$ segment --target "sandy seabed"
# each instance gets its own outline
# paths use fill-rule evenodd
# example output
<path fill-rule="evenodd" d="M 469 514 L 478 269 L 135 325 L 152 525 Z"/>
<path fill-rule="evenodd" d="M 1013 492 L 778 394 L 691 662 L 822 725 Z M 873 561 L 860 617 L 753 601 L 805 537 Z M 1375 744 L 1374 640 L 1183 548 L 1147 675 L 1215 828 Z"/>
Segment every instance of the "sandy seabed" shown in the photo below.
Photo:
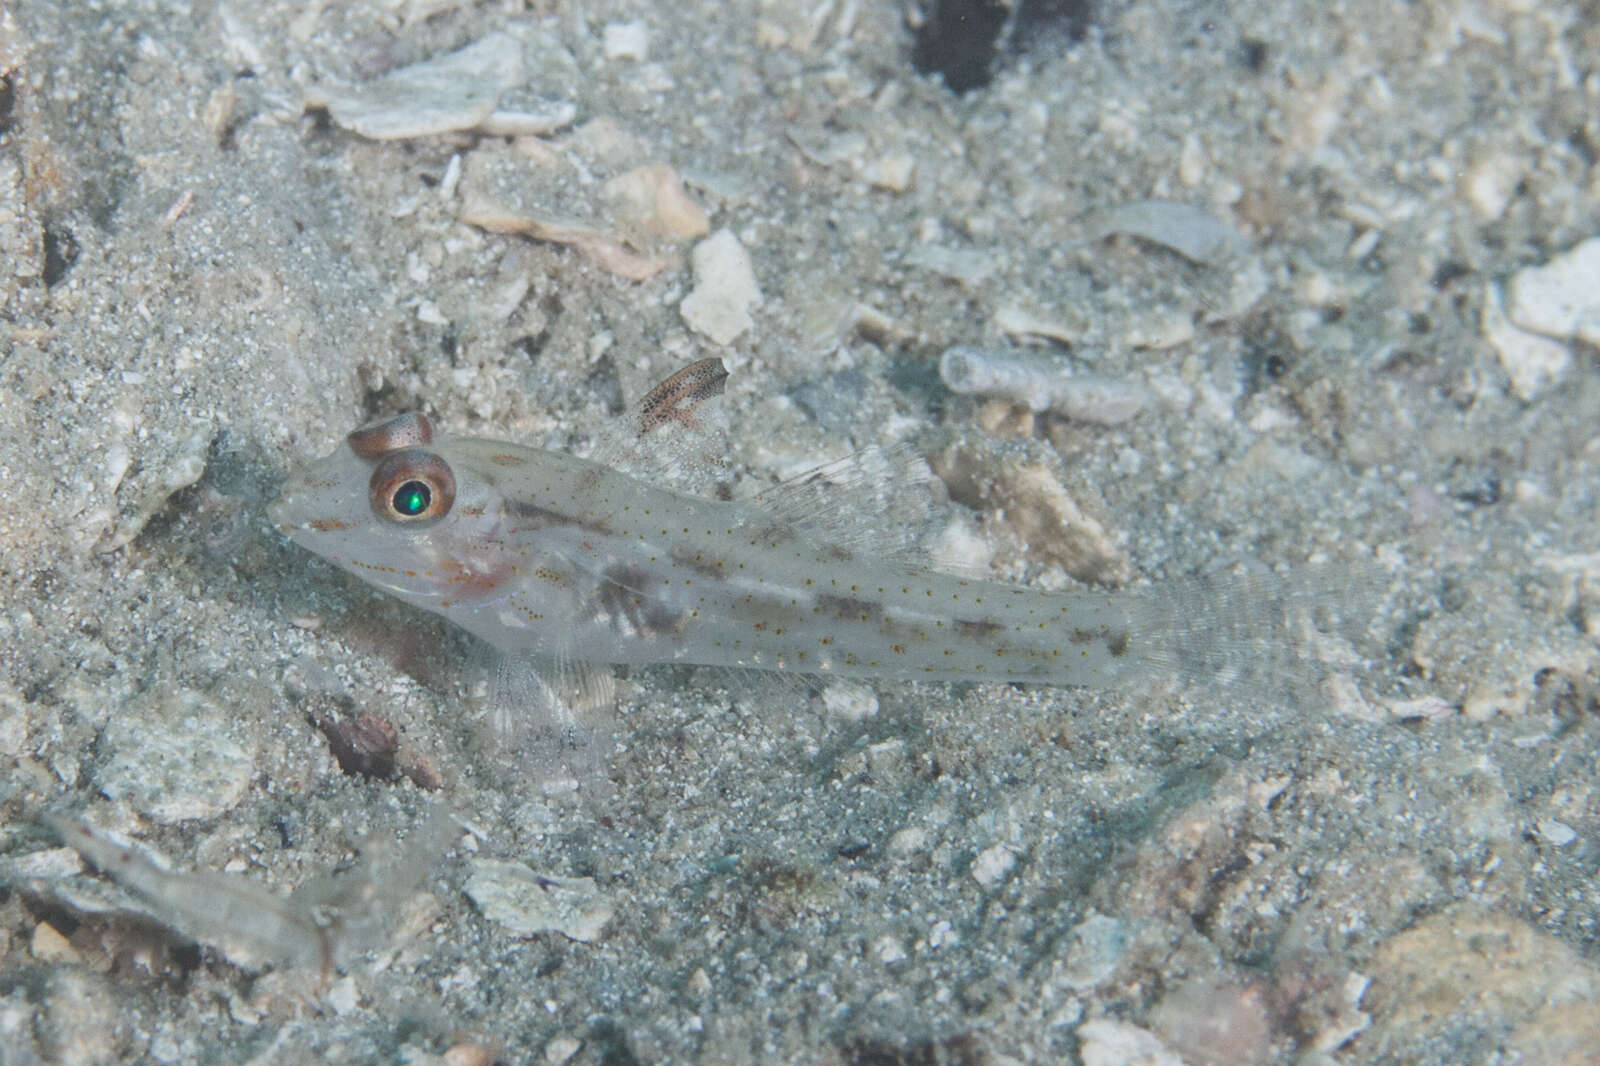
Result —
<path fill-rule="evenodd" d="M 1013 25 L 991 82 L 959 95 L 913 68 L 919 24 L 955 7 L 847 0 L 818 3 L 92 3 L 26 0 L 0 12 L 0 1063 L 531 1063 L 1150 1064 L 1585 1063 L 1600 1044 L 1600 244 L 1600 15 L 1590 3 L 1097 4 L 1081 20 Z M 1363 575 L 1332 603 L 1371 611 L 1368 648 L 1332 667 L 1297 645 L 1316 681 L 1111 692 L 995 685 L 752 684 L 694 669 L 633 670 L 622 680 L 604 786 L 574 798 L 489 750 L 483 653 L 445 623 L 395 603 L 282 539 L 265 514 L 285 474 L 373 415 L 419 408 L 448 430 L 584 452 L 661 376 L 713 354 L 728 363 L 726 486 L 746 495 L 849 450 L 911 441 L 950 491 L 943 545 L 997 577 L 1071 592 L 1077 579 L 1137 587 L 1238 566 Z M 1096 419 L 950 392 L 937 368 L 951 345 L 1036 358 L 1139 390 L 1141 410 Z"/>

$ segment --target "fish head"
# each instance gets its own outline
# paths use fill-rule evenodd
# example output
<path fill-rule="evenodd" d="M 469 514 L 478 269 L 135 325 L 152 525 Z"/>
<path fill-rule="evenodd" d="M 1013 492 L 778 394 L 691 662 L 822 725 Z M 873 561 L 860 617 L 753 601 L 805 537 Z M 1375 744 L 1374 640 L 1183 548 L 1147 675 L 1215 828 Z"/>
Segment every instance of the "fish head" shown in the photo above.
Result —
<path fill-rule="evenodd" d="M 474 473 L 469 462 L 452 461 L 452 441 L 436 441 L 427 416 L 411 412 L 354 430 L 334 452 L 290 476 L 269 509 L 270 520 L 292 541 L 387 592 L 429 609 L 440 610 L 452 602 L 493 592 L 508 563 L 498 555 L 487 517 L 498 514 L 494 486 Z"/>

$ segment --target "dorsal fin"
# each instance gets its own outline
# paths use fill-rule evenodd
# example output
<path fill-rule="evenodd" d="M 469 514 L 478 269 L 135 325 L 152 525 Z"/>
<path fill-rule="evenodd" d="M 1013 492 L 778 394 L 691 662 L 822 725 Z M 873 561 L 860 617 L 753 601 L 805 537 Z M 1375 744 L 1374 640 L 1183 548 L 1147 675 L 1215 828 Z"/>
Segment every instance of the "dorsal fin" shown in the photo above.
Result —
<path fill-rule="evenodd" d="M 720 401 L 728 375 L 721 359 L 713 357 L 690 363 L 662 380 L 631 406 L 626 415 L 600 429 L 589 457 L 595 462 L 643 480 L 660 483 L 691 495 L 712 496 L 727 476 L 728 438 L 726 412 Z"/>

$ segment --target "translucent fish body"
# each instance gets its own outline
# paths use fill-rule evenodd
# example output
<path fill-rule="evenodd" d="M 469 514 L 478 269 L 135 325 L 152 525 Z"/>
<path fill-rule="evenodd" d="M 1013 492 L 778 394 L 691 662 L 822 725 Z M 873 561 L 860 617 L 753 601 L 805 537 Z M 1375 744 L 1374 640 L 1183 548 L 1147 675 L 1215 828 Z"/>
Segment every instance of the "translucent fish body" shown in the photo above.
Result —
<path fill-rule="evenodd" d="M 291 479 L 272 508 L 273 521 L 294 541 L 394 596 L 441 615 L 505 652 L 527 652 L 579 664 L 701 664 L 892 679 L 1024 681 L 1108 687 L 1160 676 L 1207 677 L 1243 664 L 1259 668 L 1293 647 L 1278 610 L 1288 590 L 1281 582 L 1250 579 L 1170 583 L 1148 593 L 1094 591 L 1054 593 L 944 574 L 813 535 L 812 526 L 777 507 L 692 496 L 570 455 L 477 438 L 433 439 L 432 426 L 421 415 L 406 415 L 354 432 L 336 452 Z M 663 425 L 692 423 L 694 407 L 722 388 L 721 363 L 711 359 L 684 369 L 657 387 L 640 406 L 632 432 L 644 441 Z"/>
<path fill-rule="evenodd" d="M 369 499 L 375 464 L 346 445 L 288 483 L 272 511 L 273 520 L 294 541 L 399 598 L 441 615 L 503 651 L 527 650 L 595 663 L 677 663 L 762 668 L 885 678 L 1030 680 L 1067 684 L 1109 684 L 1142 659 L 1129 596 L 1091 592 L 1068 596 L 961 578 L 864 557 L 857 549 L 821 543 L 752 505 L 686 496 L 565 454 L 479 439 L 446 438 L 428 446 L 454 475 L 454 498 L 448 513 L 429 523 L 395 522 Z"/>

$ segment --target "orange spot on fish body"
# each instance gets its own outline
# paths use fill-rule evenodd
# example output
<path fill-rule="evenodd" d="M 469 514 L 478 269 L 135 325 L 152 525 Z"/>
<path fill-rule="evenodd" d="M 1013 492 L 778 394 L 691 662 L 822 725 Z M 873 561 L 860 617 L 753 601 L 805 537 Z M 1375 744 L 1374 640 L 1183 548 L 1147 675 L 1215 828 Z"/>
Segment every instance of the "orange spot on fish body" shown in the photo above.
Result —
<path fill-rule="evenodd" d="M 473 566 L 454 558 L 446 557 L 441 564 L 445 583 L 451 586 L 459 597 L 478 598 L 486 596 L 498 589 L 518 572 L 514 563 L 499 560 L 486 567 Z"/>

